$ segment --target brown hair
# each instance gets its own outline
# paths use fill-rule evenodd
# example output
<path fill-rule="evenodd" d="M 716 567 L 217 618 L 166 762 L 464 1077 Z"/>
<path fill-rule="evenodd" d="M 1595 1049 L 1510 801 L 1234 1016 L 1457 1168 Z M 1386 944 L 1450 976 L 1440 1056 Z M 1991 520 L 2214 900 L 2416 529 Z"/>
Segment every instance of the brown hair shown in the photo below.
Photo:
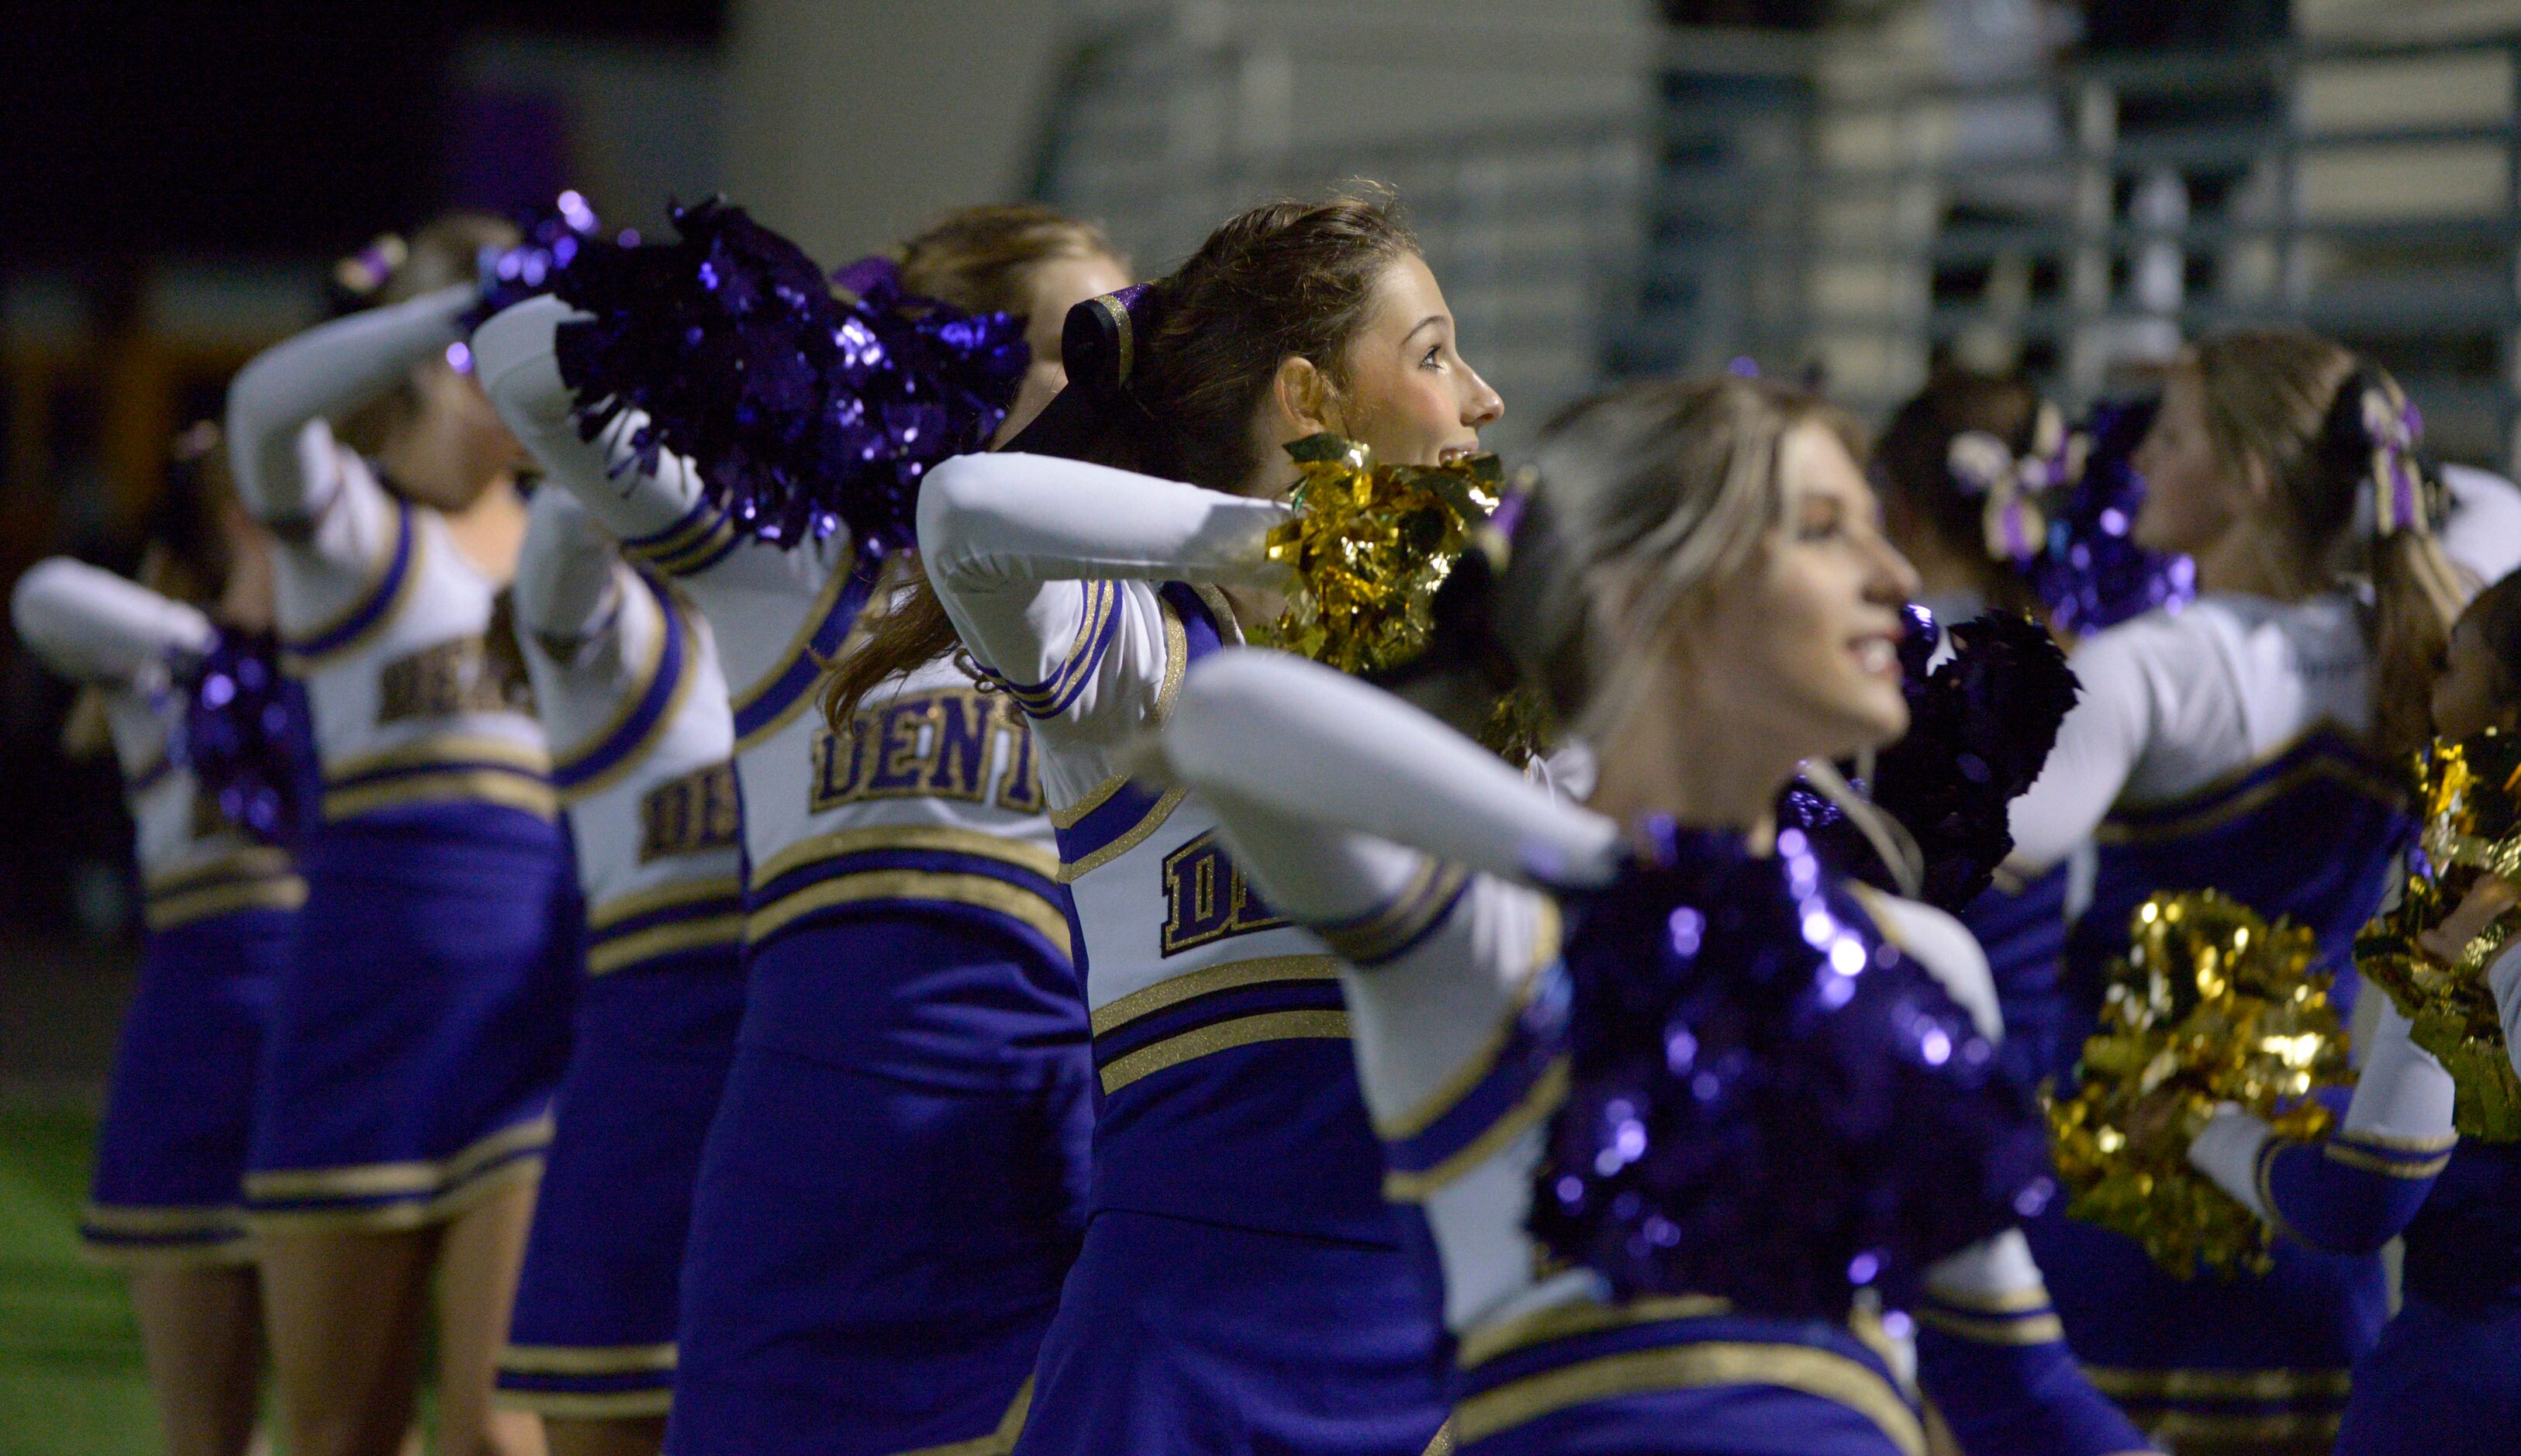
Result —
<path fill-rule="evenodd" d="M 2521 705 L 2521 569 L 2514 570 L 2479 592 L 2468 605 L 2460 620 L 2473 621 L 2496 666 L 2496 702 L 2506 705 Z"/>
<path fill-rule="evenodd" d="M 514 248 L 521 239 L 517 227 L 500 217 L 477 211 L 452 211 L 435 218 L 411 235 L 399 260 L 367 296 L 367 307 L 386 307 L 477 279 L 481 250 Z M 337 435 L 364 455 L 375 456 L 390 437 L 418 414 L 418 400 L 408 385 L 401 385 L 350 413 L 334 428 Z"/>
<path fill-rule="evenodd" d="M 1127 391 L 1137 408 L 1083 452 L 1094 462 L 1181 479 L 1223 491 L 1240 491 L 1262 462 L 1252 439 L 1252 422 L 1285 358 L 1308 359 L 1337 387 L 1346 384 L 1346 350 L 1371 312 L 1375 286 L 1391 263 L 1417 250 L 1388 195 L 1362 190 L 1312 203 L 1280 201 L 1250 209 L 1222 224 L 1179 269 L 1154 285 L 1159 323 L 1138 349 Z M 823 689 L 822 708 L 836 731 L 847 726 L 873 687 L 956 650 L 957 641 L 925 576 L 913 576 L 895 608 L 874 622 L 865 641 L 844 655 Z"/>
<path fill-rule="evenodd" d="M 906 293 L 942 301 L 969 313 L 1001 312 L 1022 316 L 1030 312 L 1034 269 L 1057 258 L 1121 257 L 1101 225 L 1072 217 L 1036 204 L 973 205 L 945 213 L 900 247 L 895 254 Z"/>
<path fill-rule="evenodd" d="M 1596 733 L 1622 705 L 1608 688 L 1620 663 L 1647 651 L 1680 606 L 1726 582 L 1752 563 L 1765 535 L 1782 518 L 1781 454 L 1788 433 L 1810 422 L 1828 428 L 1860 460 L 1864 444 L 1855 421 L 1820 397 L 1765 381 L 1725 376 L 1639 382 L 1576 404 L 1546 425 L 1533 458 L 1535 480 L 1490 613 L 1490 630 L 1521 680 L 1536 685 L 1556 721 L 1579 738 Z"/>
<path fill-rule="evenodd" d="M 1991 606 L 2039 613 L 2037 600 L 2020 574 L 1988 555 L 1984 499 L 1965 490 L 1953 475 L 1950 460 L 1952 441 L 1973 432 L 1993 436 L 2017 458 L 2034 448 L 2042 399 L 2036 387 L 2020 373 L 1994 374 L 1954 367 L 1936 372 L 1921 392 L 1898 410 L 1875 442 L 1872 475 L 1887 496 L 1897 499 L 1955 559 L 1970 564 L 1979 590 Z"/>
<path fill-rule="evenodd" d="M 2372 748 L 2395 762 L 2430 737 L 2429 685 L 2445 651 L 2449 629 L 2476 583 L 2445 557 L 2429 529 L 2403 529 L 2357 540 L 2358 499 L 2374 474 L 2375 445 L 2363 423 L 2364 393 L 2374 389 L 2395 400 L 2398 387 L 2388 375 L 2328 339 L 2296 328 L 2237 332 L 2194 345 L 2174 365 L 2198 381 L 2207 439 L 2227 470 L 2256 463 L 2269 482 L 2277 538 L 2306 585 L 2322 589 L 2359 570 L 2368 575 L 2374 598 L 2367 635 L 2371 651 Z"/>

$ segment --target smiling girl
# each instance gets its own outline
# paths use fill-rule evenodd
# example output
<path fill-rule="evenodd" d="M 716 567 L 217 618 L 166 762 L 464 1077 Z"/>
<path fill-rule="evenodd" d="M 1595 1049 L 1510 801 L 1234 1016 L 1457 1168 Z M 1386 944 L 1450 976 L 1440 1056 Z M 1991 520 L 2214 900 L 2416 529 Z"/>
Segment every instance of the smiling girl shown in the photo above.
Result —
<path fill-rule="evenodd" d="M 1444 1418 L 1434 1366 L 1437 1331 L 1402 1251 L 1403 1227 L 1380 1198 L 1380 1163 L 1358 1093 L 1332 957 L 1249 891 L 1215 842 L 1215 811 L 1198 796 L 1149 791 L 1126 777 L 1123 749 L 1171 710 L 1187 664 L 1273 615 L 1286 578 L 1263 552 L 1297 474 L 1282 446 L 1328 429 L 1369 444 L 1384 461 L 1431 465 L 1473 450 L 1502 402 L 1458 354 L 1443 294 L 1405 230 L 1375 201 L 1264 205 L 1225 223 L 1176 273 L 1130 295 L 1082 304 L 1070 322 L 1070 388 L 1014 450 L 1058 448 L 1099 463 L 1029 453 L 964 456 L 937 468 L 921 496 L 919 534 L 928 577 L 970 660 L 1030 717 L 1074 914 L 1099 1086 L 1090 1224 L 1042 1352 L 1031 1419 L 1016 1449 L 1031 1454 L 1275 1449 L 1419 1456 Z M 865 672 L 927 660 L 927 643 L 897 648 L 879 632 Z"/>

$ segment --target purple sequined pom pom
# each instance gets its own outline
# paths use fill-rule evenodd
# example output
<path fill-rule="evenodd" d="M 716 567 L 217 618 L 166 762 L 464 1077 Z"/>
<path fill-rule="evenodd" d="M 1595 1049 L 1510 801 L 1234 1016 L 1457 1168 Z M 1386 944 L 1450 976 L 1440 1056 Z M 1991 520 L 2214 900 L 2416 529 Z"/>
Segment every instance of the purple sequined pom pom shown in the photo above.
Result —
<path fill-rule="evenodd" d="M 2050 507 L 2047 542 L 2023 565 L 2024 575 L 2062 632 L 2086 635 L 2160 607 L 2177 610 L 2195 596 L 2194 564 L 2184 557 L 2166 557 L 2144 550 L 2133 541 L 2133 526 L 2145 485 L 2132 464 L 2133 453 L 2149 429 L 2158 404 L 2156 400 L 2095 405 L 2082 431 L 2090 440 L 2081 474 L 2060 504 Z"/>
<path fill-rule="evenodd" d="M 223 818 L 265 843 L 289 844 L 302 826 L 308 793 L 311 738 L 302 691 L 281 672 L 276 636 L 224 628 L 204 655 L 177 662 L 176 680 L 186 707 L 175 755 L 195 776 L 197 792 L 215 804 Z"/>
<path fill-rule="evenodd" d="M 1597 1270 L 1620 1297 L 1687 1292 L 1728 1297 L 1747 1312 L 1840 1321 L 1864 1288 L 1895 1308 L 1910 1303 L 1929 1265 L 2036 1212 L 2050 1197 L 2043 1129 L 2029 1094 L 2000 1069 L 1993 1047 L 1931 973 L 1886 943 L 1795 830 L 1782 830 L 1774 856 L 1751 857 L 1738 837 L 1662 827 L 1657 854 L 1633 861 L 1605 888 L 1568 892 L 1567 995 L 1537 997 L 1530 1016 L 1566 1018 L 1574 1078 L 1536 1177 L 1532 1231 L 1554 1255 Z"/>
<path fill-rule="evenodd" d="M 1954 653 L 1930 672 L 1927 665 L 1943 634 L 1923 609 L 1910 607 L 1909 630 L 1900 649 L 1911 723 L 1907 735 L 1876 756 L 1867 797 L 1904 827 L 1922 854 L 1920 899 L 1956 913 L 1986 888 L 2014 844 L 2009 830 L 2009 804 L 2038 779 L 2080 688 L 2061 652 L 2043 627 L 2008 613 L 1991 613 L 1949 629 Z M 1779 799 L 1779 822 L 1803 828 L 1824 860 L 1842 872 L 1892 890 L 1900 887 L 1870 843 L 1836 804 L 1799 781 Z"/>
<path fill-rule="evenodd" d="M 517 246 L 503 250 L 485 247 L 479 260 L 479 302 L 458 322 L 468 332 L 502 310 L 548 292 L 559 275 L 597 235 L 600 223 L 580 193 L 566 190 L 549 209 L 521 220 L 522 240 Z M 458 366 L 459 372 L 469 372 L 469 351 Z"/>
<path fill-rule="evenodd" d="M 582 434 L 591 439 L 622 412 L 636 409 L 648 418 L 632 446 L 646 465 L 667 448 L 695 460 L 710 498 L 748 534 L 788 547 L 847 527 L 861 553 L 912 546 L 917 491 L 927 471 L 944 458 L 981 449 L 1004 418 L 1031 359 L 1020 320 L 1003 313 L 973 315 L 904 292 L 894 266 L 880 257 L 851 265 L 837 280 L 853 297 L 841 298 L 803 251 L 734 206 L 713 201 L 671 211 L 678 237 L 668 244 L 590 244 L 556 277 L 556 296 L 595 317 L 563 325 L 556 343 L 560 370 L 576 396 Z"/>

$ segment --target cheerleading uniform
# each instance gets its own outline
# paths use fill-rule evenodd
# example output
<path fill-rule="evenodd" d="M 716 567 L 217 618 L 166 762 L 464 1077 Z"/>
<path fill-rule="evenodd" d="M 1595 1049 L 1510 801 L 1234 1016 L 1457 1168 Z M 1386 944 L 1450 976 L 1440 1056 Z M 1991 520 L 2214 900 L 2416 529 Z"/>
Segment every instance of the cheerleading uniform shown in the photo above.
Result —
<path fill-rule="evenodd" d="M 1436 1362 L 1438 1324 L 1402 1249 L 1412 1223 L 1383 1202 L 1380 1155 L 1360 1099 L 1335 962 L 1318 939 L 1270 911 L 1241 880 L 1215 841 L 1216 811 L 1195 793 L 1155 791 L 1128 778 L 1123 752 L 1138 733 L 1169 714 L 1188 664 L 1239 636 L 1216 587 L 1279 580 L 1262 541 L 1288 508 L 1058 458 L 1000 454 L 957 457 L 933 471 L 919 501 L 919 536 L 930 578 L 964 643 L 1031 720 L 1092 1012 L 1096 1102 L 1091 1224 L 1043 1348 L 1032 1421 L 1017 1449 L 1034 1456 L 1217 1450 L 1418 1455 L 1436 1436 L 1444 1414 Z"/>
<path fill-rule="evenodd" d="M 1171 764 L 1191 787 L 1215 796 L 1235 853 L 1272 897 L 1339 949 L 1360 1078 L 1388 1162 L 1384 1191 L 1427 1228 L 1455 1356 L 1453 1433 L 1465 1453 L 1920 1453 L 1927 1446 L 1910 1376 L 1919 1377 L 1970 1455 L 2133 1451 L 2142 1439 L 2076 1375 L 2021 1236 L 2007 1231 L 1931 1268 L 1913 1352 L 1865 1314 L 1845 1324 L 1767 1316 L 1702 1295 L 1617 1299 L 1594 1271 L 1558 1265 L 1527 1231 L 1547 1126 L 1570 1089 L 1566 1024 L 1535 1011 L 1568 994 L 1555 898 L 1521 882 L 1536 871 L 1565 884 L 1607 880 L 1619 854 L 1615 826 L 1527 785 L 1492 757 L 1389 697 L 1291 659 L 1237 653 L 1194 673 L 1165 741 Z M 1855 887 L 1840 906 L 1932 972 L 1989 1038 L 1997 1026 L 1992 983 L 1965 932 L 1939 910 Z"/>
<path fill-rule="evenodd" d="M 2391 1238 L 2405 1236 L 2403 1302 L 2372 1349 L 2358 1362 L 2338 1439 L 2339 1456 L 2496 1456 L 2521 1448 L 2521 1367 L 2511 1356 L 2521 1345 L 2521 1147 L 2454 1135 L 2452 1079 L 2434 1056 L 2414 1044 L 2408 1020 L 2385 1000 L 2341 1127 L 2310 1144 L 2277 1137 L 2260 1119 L 2236 1110 L 2222 1111 L 2192 1145 L 2189 1160 L 2262 1218 L 2301 1242 L 2349 1252 L 2374 1252 Z M 2505 956 L 2521 971 L 2521 952 Z"/>
<path fill-rule="evenodd" d="M 170 655 L 205 651 L 215 634 L 202 613 L 107 572 L 64 558 L 29 568 L 14 591 L 14 615 L 22 639 L 56 671 L 104 689 L 107 721 L 123 776 L 144 894 L 146 934 L 136 995 L 123 1022 L 80 1235 L 90 1253 L 117 1261 L 143 1259 L 228 1263 L 249 1260 L 242 1193 L 255 1069 L 271 999 L 307 890 L 285 850 L 257 843 L 219 813 L 172 752 L 183 710 L 166 670 Z"/>
<path fill-rule="evenodd" d="M 578 948 L 578 904 L 540 726 L 490 665 L 483 639 L 500 586 L 460 552 L 440 513 L 392 494 L 367 462 L 336 442 L 325 419 L 379 396 L 458 338 L 456 320 L 474 294 L 464 287 L 327 324 L 265 352 L 240 373 L 230 392 L 228 436 L 242 499 L 278 535 L 276 589 L 286 666 L 306 684 L 322 779 L 320 813 L 301 856 L 308 888 L 298 951 L 280 984 L 264 1053 L 246 1191 L 250 1220 L 276 1233 L 316 1227 L 407 1228 L 450 1218 L 486 1193 L 537 1178 L 551 1131 L 549 1098 L 564 1062 Z"/>
<path fill-rule="evenodd" d="M 710 622 L 730 685 L 748 882 L 748 998 L 725 1093 L 703 1153 L 683 1281 L 680 1345 L 668 1448 L 685 1456 L 721 1452 L 899 1453 L 937 1446 L 1002 1452 L 1026 1420 L 1035 1358 L 1078 1241 L 1089 1131 L 1084 1014 L 1070 962 L 1066 902 L 1026 722 L 944 660 L 872 694 L 853 735 L 832 734 L 810 701 L 826 662 L 842 652 L 878 573 L 839 539 L 780 547 L 741 534 L 686 460 L 667 454 L 640 467 L 629 442 L 645 421 L 634 411 L 581 442 L 552 350 L 565 304 L 540 299 L 498 315 L 475 335 L 477 366 L 502 415 L 558 482 L 624 542 L 624 553 L 688 595 Z"/>
<path fill-rule="evenodd" d="M 2126 950 L 2131 913 L 2155 892 L 2214 888 L 2271 920 L 2284 915 L 2315 933 L 2342 1004 L 2352 1005 L 2351 938 L 2376 909 L 2412 827 L 2398 775 L 2360 746 L 2368 715 L 2366 646 L 2354 601 L 2337 593 L 2288 605 L 2241 595 L 2204 596 L 2176 615 L 2152 613 L 2087 638 L 2071 660 L 2085 688 L 2040 779 L 2012 808 L 2017 866 L 2042 868 L 2090 836 L 2100 845 L 2092 903 L 2066 941 L 2063 1015 L 2045 1065 L 2063 1071 L 2096 1026 L 2108 966 Z M 2162 1272 L 2131 1240 L 2053 1211 L 2028 1229 L 2076 1352 L 2095 1381 L 2162 1439 L 2197 1450 L 2224 1441 L 2325 1438 L 2344 1410 L 2352 1366 L 2371 1346 L 2386 1314 L 2383 1273 L 2377 1256 L 2327 1252 L 2280 1238 L 2267 1275 L 2180 1280 Z"/>
<path fill-rule="evenodd" d="M 740 837 L 727 699 L 710 627 L 668 586 L 627 566 L 581 506 L 563 490 L 535 496 L 515 588 L 518 634 L 554 755 L 553 779 L 569 814 L 587 912 L 586 981 L 578 995 L 572 1054 L 556 1098 L 557 1128 L 535 1210 L 498 1383 L 502 1401 L 560 1418 L 657 1417 L 668 1410 L 675 1360 L 677 1294 L 702 1142 L 717 1108 L 743 1005 Z"/>
<path fill-rule="evenodd" d="M 2445 464 L 2439 469 L 2451 510 L 2438 537 L 2446 555 L 2489 585 L 2521 567 L 2521 488 L 2502 477 L 2472 467 Z"/>

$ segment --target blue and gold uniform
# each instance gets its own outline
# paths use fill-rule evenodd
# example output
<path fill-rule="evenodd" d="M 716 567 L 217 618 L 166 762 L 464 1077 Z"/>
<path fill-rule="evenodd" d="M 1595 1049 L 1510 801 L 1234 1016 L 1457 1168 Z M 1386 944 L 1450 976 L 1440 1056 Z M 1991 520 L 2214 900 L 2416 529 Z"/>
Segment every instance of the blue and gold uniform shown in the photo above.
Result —
<path fill-rule="evenodd" d="M 716 1112 L 743 1004 L 741 843 L 726 691 L 709 625 L 665 584 L 626 566 L 571 496 L 550 490 L 535 498 L 517 589 L 519 634 L 540 712 L 556 749 L 553 779 L 570 815 L 587 916 L 586 981 L 578 996 L 572 1055 L 557 1095 L 557 1124 L 497 1379 L 503 1402 L 562 1418 L 660 1417 L 668 1411 L 675 1366 L 679 1284 L 702 1142 Z"/>
<path fill-rule="evenodd" d="M 60 559 L 39 564 L 22 576 L 14 599 L 19 629 L 29 646 L 57 670 L 100 689 L 134 828 L 146 932 L 137 990 L 123 1022 L 98 1140 L 91 1195 L 79 1227 L 87 1251 L 106 1259 L 229 1263 L 250 1260 L 242 1193 L 256 1069 L 274 985 L 291 951 L 306 888 L 287 850 L 252 841 L 199 792 L 192 771 L 169 756 L 183 709 L 168 681 L 167 654 L 206 647 L 211 628 L 199 612 L 95 569 Z"/>

